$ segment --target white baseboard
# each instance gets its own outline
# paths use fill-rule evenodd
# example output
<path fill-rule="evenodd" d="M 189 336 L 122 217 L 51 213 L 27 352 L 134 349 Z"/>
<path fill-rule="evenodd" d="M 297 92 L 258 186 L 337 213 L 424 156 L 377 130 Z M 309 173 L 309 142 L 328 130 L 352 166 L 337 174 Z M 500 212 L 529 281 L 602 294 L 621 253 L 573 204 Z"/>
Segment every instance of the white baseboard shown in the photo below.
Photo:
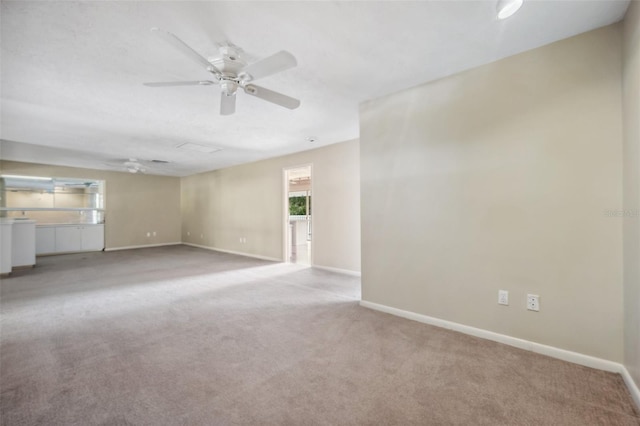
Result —
<path fill-rule="evenodd" d="M 150 244 L 146 245 L 126 246 L 109 248 L 105 248 L 104 251 L 113 251 L 128 250 L 133 249 L 148 248 L 165 246 L 180 245 L 183 243 L 179 242 L 171 242 L 169 243 Z"/>
<path fill-rule="evenodd" d="M 639 410 L 640 408 L 640 389 L 631 376 L 628 370 L 622 365 L 622 371 L 619 372 L 624 380 L 626 385 Z"/>
<path fill-rule="evenodd" d="M 361 272 L 344 269 L 325 266 L 315 265 L 313 265 L 313 268 L 315 268 L 332 272 L 348 275 L 352 276 L 361 277 Z"/>
<path fill-rule="evenodd" d="M 427 324 L 455 331 L 504 344 L 566 361 L 593 368 L 620 374 L 624 380 L 636 404 L 640 409 L 640 391 L 625 366 L 619 363 L 538 343 L 469 326 L 445 320 L 362 300 L 359 304 L 364 307 L 401 317 Z"/>
<path fill-rule="evenodd" d="M 224 253 L 237 255 L 254 258 L 258 259 L 278 262 L 282 262 L 282 259 L 275 258 L 264 256 L 254 254 L 235 251 L 206 246 L 190 243 L 183 242 L 181 244 L 189 246 L 208 250 L 221 252 Z"/>

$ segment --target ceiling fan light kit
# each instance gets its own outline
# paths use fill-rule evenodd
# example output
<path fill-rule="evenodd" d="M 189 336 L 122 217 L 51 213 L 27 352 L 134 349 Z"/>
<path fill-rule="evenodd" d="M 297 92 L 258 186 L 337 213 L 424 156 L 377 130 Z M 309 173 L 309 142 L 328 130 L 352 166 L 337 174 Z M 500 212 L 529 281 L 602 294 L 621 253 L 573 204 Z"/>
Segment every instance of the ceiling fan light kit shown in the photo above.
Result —
<path fill-rule="evenodd" d="M 497 18 L 500 20 L 506 19 L 510 17 L 516 13 L 520 9 L 523 4 L 523 0 L 498 0 L 497 7 Z"/>
<path fill-rule="evenodd" d="M 184 81 L 143 83 L 149 87 L 187 86 L 220 84 L 221 92 L 220 115 L 230 115 L 235 112 L 236 94 L 239 87 L 247 94 L 289 109 L 296 109 L 300 104 L 299 100 L 280 93 L 250 83 L 257 79 L 269 76 L 284 71 L 297 65 L 295 57 L 289 52 L 281 51 L 259 61 L 249 64 L 242 59 L 242 51 L 239 47 L 229 44 L 220 47 L 220 56 L 208 59 L 201 55 L 172 33 L 156 28 L 150 30 L 159 36 L 187 57 L 204 67 L 206 71 L 213 75 L 213 80 Z"/>

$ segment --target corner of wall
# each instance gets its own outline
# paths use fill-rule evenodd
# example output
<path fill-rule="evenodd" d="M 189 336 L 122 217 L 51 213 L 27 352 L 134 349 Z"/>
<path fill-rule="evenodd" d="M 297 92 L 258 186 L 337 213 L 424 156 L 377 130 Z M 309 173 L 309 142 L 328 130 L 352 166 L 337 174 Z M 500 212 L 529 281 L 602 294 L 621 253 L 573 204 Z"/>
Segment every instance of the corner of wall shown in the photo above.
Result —
<path fill-rule="evenodd" d="M 624 274 L 624 364 L 629 373 L 625 381 L 633 380 L 637 390 L 640 385 L 640 118 L 640 2 L 632 0 L 623 22 L 623 61 L 622 74 L 623 142 L 623 196 L 624 206 L 623 233 L 624 237 L 623 250 Z"/>

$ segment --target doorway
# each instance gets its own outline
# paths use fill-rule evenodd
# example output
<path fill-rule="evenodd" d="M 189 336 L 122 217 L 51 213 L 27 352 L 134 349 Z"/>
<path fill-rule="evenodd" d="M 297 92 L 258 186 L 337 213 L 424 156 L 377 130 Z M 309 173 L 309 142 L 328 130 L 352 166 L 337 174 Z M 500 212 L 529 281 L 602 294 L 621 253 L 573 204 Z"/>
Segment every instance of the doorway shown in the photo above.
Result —
<path fill-rule="evenodd" d="M 285 233 L 285 261 L 292 263 L 307 265 L 312 265 L 312 166 L 310 165 L 284 169 L 285 193 L 284 223 Z"/>

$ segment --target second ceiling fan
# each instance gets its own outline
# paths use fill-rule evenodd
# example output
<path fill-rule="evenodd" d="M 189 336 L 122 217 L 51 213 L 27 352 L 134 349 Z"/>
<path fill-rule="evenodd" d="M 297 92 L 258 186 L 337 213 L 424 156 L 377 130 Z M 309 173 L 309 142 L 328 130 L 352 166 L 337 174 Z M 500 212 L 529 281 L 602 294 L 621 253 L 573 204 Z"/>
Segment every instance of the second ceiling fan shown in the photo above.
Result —
<path fill-rule="evenodd" d="M 172 33 L 158 28 L 152 28 L 151 31 L 162 38 L 186 56 L 203 66 L 212 76 L 212 80 L 205 80 L 145 83 L 143 84 L 150 87 L 184 86 L 197 85 L 207 85 L 220 84 L 221 92 L 220 114 L 229 115 L 235 113 L 236 95 L 238 88 L 242 89 L 245 93 L 289 109 L 296 109 L 300 104 L 299 100 L 251 83 L 257 79 L 269 76 L 296 66 L 297 64 L 295 57 L 287 51 L 281 51 L 259 61 L 249 64 L 240 57 L 240 49 L 232 45 L 227 45 L 220 47 L 220 56 L 209 61 Z"/>

